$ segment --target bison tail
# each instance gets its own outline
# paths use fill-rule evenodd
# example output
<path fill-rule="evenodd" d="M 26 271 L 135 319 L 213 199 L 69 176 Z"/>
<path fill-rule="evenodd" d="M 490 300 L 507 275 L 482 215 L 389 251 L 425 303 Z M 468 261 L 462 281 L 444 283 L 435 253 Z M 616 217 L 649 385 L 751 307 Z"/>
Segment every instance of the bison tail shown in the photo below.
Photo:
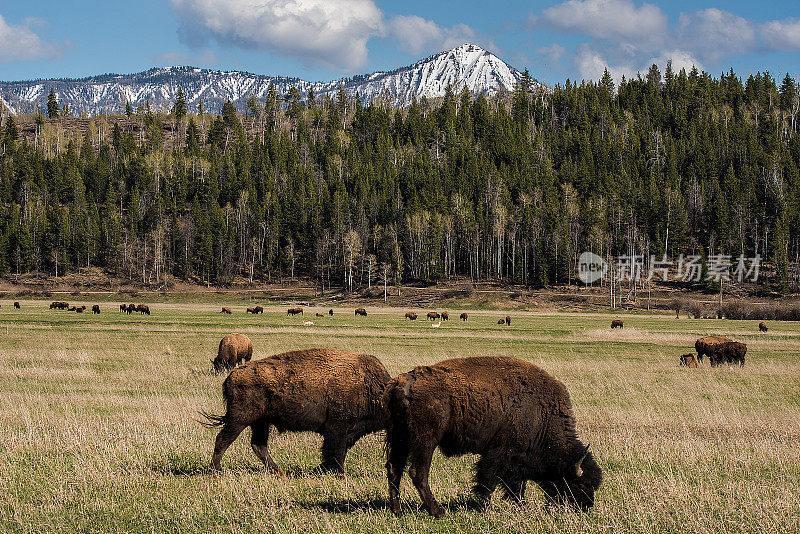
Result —
<path fill-rule="evenodd" d="M 218 415 L 206 412 L 201 410 L 199 414 L 207 420 L 203 421 L 197 421 L 202 425 L 207 428 L 215 428 L 223 426 L 227 422 L 228 418 L 227 414 L 223 415 Z"/>

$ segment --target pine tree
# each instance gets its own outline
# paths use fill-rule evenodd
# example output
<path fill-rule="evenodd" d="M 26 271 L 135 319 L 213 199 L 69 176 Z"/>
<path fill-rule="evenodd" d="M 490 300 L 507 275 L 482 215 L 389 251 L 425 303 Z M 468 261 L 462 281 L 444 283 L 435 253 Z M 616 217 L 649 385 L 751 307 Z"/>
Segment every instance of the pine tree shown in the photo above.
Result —
<path fill-rule="evenodd" d="M 59 106 L 58 101 L 53 89 L 52 88 L 48 96 L 47 109 L 48 118 L 53 119 L 59 117 Z"/>

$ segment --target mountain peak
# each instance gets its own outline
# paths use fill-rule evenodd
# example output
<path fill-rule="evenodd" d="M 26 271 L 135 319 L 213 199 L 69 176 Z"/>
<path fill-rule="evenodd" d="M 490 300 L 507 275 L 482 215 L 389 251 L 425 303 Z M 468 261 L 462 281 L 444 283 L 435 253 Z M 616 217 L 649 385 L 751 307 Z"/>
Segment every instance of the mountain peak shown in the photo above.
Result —
<path fill-rule="evenodd" d="M 80 79 L 39 80 L 28 82 L 0 82 L 0 103 L 15 113 L 32 113 L 47 100 L 48 92 L 54 90 L 60 102 L 67 103 L 72 110 L 92 115 L 123 112 L 127 103 L 134 107 L 149 102 L 154 109 L 170 110 L 180 87 L 189 106 L 196 106 L 201 100 L 208 111 L 217 111 L 229 100 L 242 110 L 251 94 L 263 100 L 272 82 L 281 94 L 296 86 L 304 96 L 312 89 L 318 97 L 333 96 L 341 87 L 351 95 L 358 93 L 365 103 L 379 97 L 394 105 L 408 105 L 414 97 L 434 98 L 444 96 L 448 84 L 457 91 L 466 88 L 474 94 L 492 95 L 510 91 L 522 77 L 521 73 L 490 52 L 475 44 L 465 43 L 455 48 L 437 53 L 408 66 L 388 72 L 376 72 L 328 82 L 313 83 L 292 77 L 256 75 L 247 72 L 211 70 L 188 66 L 155 67 L 143 72 L 125 75 L 109 74 Z"/>

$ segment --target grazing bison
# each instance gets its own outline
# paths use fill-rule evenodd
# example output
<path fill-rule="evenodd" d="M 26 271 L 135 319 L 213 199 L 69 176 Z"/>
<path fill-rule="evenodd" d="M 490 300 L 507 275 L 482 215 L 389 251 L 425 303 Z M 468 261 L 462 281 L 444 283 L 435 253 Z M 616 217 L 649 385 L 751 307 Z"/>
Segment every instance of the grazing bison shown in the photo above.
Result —
<path fill-rule="evenodd" d="M 316 313 L 315 316 L 318 317 L 324 317 L 324 314 L 322 313 Z"/>
<path fill-rule="evenodd" d="M 20 303 L 15 301 L 13 305 L 15 309 L 21 309 Z"/>
<path fill-rule="evenodd" d="M 251 444 L 254 452 L 266 467 L 280 475 L 284 474 L 269 455 L 268 446 L 270 426 L 274 425 L 279 431 L 312 431 L 323 435 L 321 470 L 342 472 L 347 451 L 362 436 L 385 428 L 388 421 L 388 414 L 383 404 L 382 394 L 391 377 L 379 360 L 372 356 L 351 353 L 339 350 L 314 348 L 275 355 L 248 363 L 232 371 L 223 384 L 223 396 L 227 409 L 225 415 L 219 416 L 204 414 L 209 421 L 208 426 L 222 426 L 216 440 L 211 466 L 218 471 L 223 454 L 244 428 L 250 426 L 252 430 Z"/>
<path fill-rule="evenodd" d="M 299 314 L 303 315 L 303 308 L 289 308 L 287 311 L 287 315 L 289 315 L 293 316 L 297 314 Z"/>
<path fill-rule="evenodd" d="M 468 314 L 464 312 L 460 314 L 460 319 L 463 321 L 467 321 L 468 317 Z"/>
<path fill-rule="evenodd" d="M 137 306 L 135 304 L 131 303 L 130 302 L 127 306 L 126 312 L 130 315 L 131 314 L 135 311 L 137 310 Z"/>
<path fill-rule="evenodd" d="M 689 353 L 680 356 L 680 366 L 686 366 L 692 368 L 698 368 L 698 363 L 693 353 Z"/>
<path fill-rule="evenodd" d="M 85 305 L 83 306 L 75 307 L 75 311 L 78 313 L 82 313 L 85 311 L 86 307 Z"/>
<path fill-rule="evenodd" d="M 611 327 L 612 329 L 619 328 L 623 328 L 624 326 L 623 321 L 618 319 L 614 320 L 612 320 Z"/>
<path fill-rule="evenodd" d="M 329 309 L 328 314 L 331 316 L 335 315 L 334 314 L 333 309 Z"/>
<path fill-rule="evenodd" d="M 137 306 L 136 311 L 138 311 L 142 314 L 150 315 L 150 311 L 149 306 L 141 304 Z"/>
<path fill-rule="evenodd" d="M 729 338 L 721 336 L 706 336 L 696 340 L 695 347 L 697 354 L 697 358 L 699 362 L 703 362 L 703 356 L 707 354 L 711 360 L 712 354 L 716 346 L 722 343 L 731 341 Z"/>
<path fill-rule="evenodd" d="M 93 314 L 100 314 L 100 309 L 99 305 L 95 304 L 96 305 L 93 305 L 91 310 Z"/>
<path fill-rule="evenodd" d="M 759 325 L 759 331 L 762 332 L 767 332 L 768 330 L 768 328 L 764 322 L 760 322 Z"/>
<path fill-rule="evenodd" d="M 211 361 L 213 365 L 215 372 L 219 373 L 223 371 L 232 369 L 242 362 L 247 362 L 251 360 L 253 351 L 252 342 L 246 335 L 237 333 L 232 333 L 223 337 L 219 344 L 217 357 Z"/>
<path fill-rule="evenodd" d="M 127 311 L 127 307 L 126 304 L 119 304 L 120 312 L 124 312 L 123 313 Z"/>
<path fill-rule="evenodd" d="M 726 363 L 732 364 L 737 363 L 742 367 L 745 362 L 745 357 L 747 350 L 746 344 L 740 342 L 730 341 L 725 341 L 714 346 L 709 356 L 712 366 L 717 366 Z"/>
<path fill-rule="evenodd" d="M 360 316 L 358 315 L 365 317 L 367 316 L 367 313 L 365 309 L 364 308 L 360 308 L 355 310 L 355 316 Z"/>
<path fill-rule="evenodd" d="M 443 311 L 442 313 L 441 311 L 441 319 L 444 320 L 449 320 L 449 314 L 447 311 Z"/>
<path fill-rule="evenodd" d="M 219 312 L 222 314 L 232 314 L 232 312 L 230 308 L 228 307 L 222 307 L 221 311 Z"/>
<path fill-rule="evenodd" d="M 262 306 L 258 305 L 254 307 L 254 314 L 263 314 L 264 309 L 263 308 Z"/>
<path fill-rule="evenodd" d="M 501 325 L 505 324 L 505 319 L 500 318 L 502 319 L 498 320 L 498 324 Z"/>
<path fill-rule="evenodd" d="M 441 315 L 437 312 L 433 311 L 427 313 L 427 318 L 431 320 L 435 320 L 439 318 L 440 316 Z"/>
<path fill-rule="evenodd" d="M 413 312 L 406 312 L 405 317 L 406 318 L 410 320 L 416 320 L 417 318 L 417 314 Z"/>
<path fill-rule="evenodd" d="M 563 384 L 532 364 L 508 357 L 472 357 L 446 360 L 432 366 L 421 366 L 392 380 L 384 393 L 384 402 L 391 415 L 386 438 L 390 509 L 397 515 L 400 511 L 399 488 L 405 465 L 410 456 L 409 474 L 422 499 L 423 506 L 432 516 L 441 517 L 445 512 L 432 495 L 428 482 L 432 456 L 437 446 L 447 458 L 469 453 L 481 455 L 476 467 L 474 491 L 482 507 L 487 506 L 494 489 L 500 484 L 506 497 L 522 503 L 526 480 L 533 480 L 543 489 L 552 502 L 568 504 L 585 511 L 593 506 L 595 492 L 602 482 L 602 471 L 587 449 L 577 438 L 570 398 Z"/>
<path fill-rule="evenodd" d="M 505 324 L 510 326 L 511 320 L 510 316 L 506 316 L 505 320 Z"/>

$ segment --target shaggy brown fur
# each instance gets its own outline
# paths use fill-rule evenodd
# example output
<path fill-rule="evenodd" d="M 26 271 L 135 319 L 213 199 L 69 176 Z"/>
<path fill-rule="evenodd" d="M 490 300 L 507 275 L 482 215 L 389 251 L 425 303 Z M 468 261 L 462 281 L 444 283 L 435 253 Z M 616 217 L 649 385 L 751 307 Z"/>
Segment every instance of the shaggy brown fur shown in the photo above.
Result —
<path fill-rule="evenodd" d="M 612 320 L 611 327 L 613 329 L 620 327 L 618 328 L 623 328 L 624 326 L 624 324 L 622 320 L 617 320 L 619 319 L 615 320 Z"/>
<path fill-rule="evenodd" d="M 463 321 L 467 321 L 468 317 L 468 314 L 466 313 L 461 313 L 460 315 L 460 319 Z"/>
<path fill-rule="evenodd" d="M 20 303 L 18 302 L 14 302 L 14 308 L 17 309 L 21 309 Z"/>
<path fill-rule="evenodd" d="M 95 304 L 96 305 L 93 305 L 91 310 L 93 314 L 100 314 L 100 309 L 99 305 Z"/>
<path fill-rule="evenodd" d="M 447 311 L 443 311 L 442 313 L 441 311 L 441 316 L 442 320 L 449 320 L 449 315 Z"/>
<path fill-rule="evenodd" d="M 505 324 L 505 319 L 500 319 L 499 321 L 498 319 L 498 324 L 501 325 Z"/>
<path fill-rule="evenodd" d="M 335 315 L 334 314 L 333 309 L 329 309 L 328 315 L 329 314 L 331 316 Z"/>
<path fill-rule="evenodd" d="M 289 315 L 293 316 L 297 314 L 299 314 L 303 315 L 303 308 L 291 308 L 287 310 L 287 315 Z"/>
<path fill-rule="evenodd" d="M 417 314 L 413 312 L 406 312 L 405 317 L 406 318 L 410 320 L 416 320 L 417 318 Z"/>
<path fill-rule="evenodd" d="M 526 480 L 532 480 L 542 488 L 552 502 L 568 504 L 585 511 L 593 506 L 595 492 L 602 482 L 601 469 L 577 437 L 570 398 L 563 384 L 532 364 L 509 357 L 472 357 L 446 360 L 432 366 L 421 366 L 392 380 L 383 396 L 390 414 L 390 423 L 387 429 L 387 467 L 390 507 L 394 514 L 400 513 L 399 487 L 405 465 L 410 456 L 409 474 L 422 499 L 423 507 L 435 517 L 441 517 L 445 512 L 432 495 L 428 482 L 432 456 L 437 446 L 446 457 L 471 453 L 481 455 L 476 467 L 474 492 L 481 507 L 487 506 L 494 489 L 500 484 L 507 498 L 522 503 Z"/>
<path fill-rule="evenodd" d="M 245 427 L 252 427 L 251 445 L 255 454 L 271 471 L 284 475 L 268 453 L 269 426 L 273 425 L 280 431 L 311 431 L 323 435 L 321 470 L 342 472 L 347 451 L 362 436 L 386 428 L 388 414 L 383 404 L 382 394 L 391 377 L 379 360 L 373 356 L 354 354 L 339 350 L 315 348 L 278 354 L 246 364 L 232 371 L 223 384 L 223 394 L 227 409 L 224 416 L 205 415 L 209 420 L 209 426 L 223 426 L 217 437 L 211 464 L 212 469 L 220 469 L 221 457 Z"/>
<path fill-rule="evenodd" d="M 237 333 L 232 333 L 223 337 L 219 345 L 217 357 L 211 361 L 216 372 L 220 372 L 234 368 L 243 361 L 247 362 L 251 360 L 253 352 L 252 342 L 246 335 Z"/>
<path fill-rule="evenodd" d="M 367 313 L 365 309 L 364 308 L 360 308 L 355 310 L 355 316 L 359 316 L 358 315 L 366 317 L 367 315 Z"/>
<path fill-rule="evenodd" d="M 512 324 L 511 323 L 511 319 L 510 316 L 506 316 L 505 320 L 505 324 L 508 325 Z"/>
<path fill-rule="evenodd" d="M 745 362 L 745 357 L 747 350 L 746 344 L 729 340 L 718 344 L 713 347 L 709 356 L 712 366 L 717 366 L 726 363 L 732 364 L 737 363 L 742 367 Z"/>
<path fill-rule="evenodd" d="M 428 312 L 426 317 L 431 320 L 435 320 L 439 318 L 440 316 L 441 315 L 437 312 L 433 311 L 429 312 Z"/>
<path fill-rule="evenodd" d="M 222 307 L 221 311 L 219 312 L 222 314 L 232 314 L 232 312 L 230 308 L 228 307 Z"/>
<path fill-rule="evenodd" d="M 768 328 L 764 322 L 760 322 L 759 325 L 759 331 L 762 332 L 767 332 L 768 330 Z"/>
<path fill-rule="evenodd" d="M 711 358 L 716 346 L 722 343 L 732 341 L 728 338 L 723 336 L 707 336 L 697 339 L 695 346 L 697 354 L 697 358 L 699 362 L 703 362 L 703 356 L 707 355 Z"/>
<path fill-rule="evenodd" d="M 686 366 L 692 368 L 698 368 L 698 363 L 693 353 L 688 353 L 690 354 L 685 354 L 680 356 L 680 366 Z"/>

